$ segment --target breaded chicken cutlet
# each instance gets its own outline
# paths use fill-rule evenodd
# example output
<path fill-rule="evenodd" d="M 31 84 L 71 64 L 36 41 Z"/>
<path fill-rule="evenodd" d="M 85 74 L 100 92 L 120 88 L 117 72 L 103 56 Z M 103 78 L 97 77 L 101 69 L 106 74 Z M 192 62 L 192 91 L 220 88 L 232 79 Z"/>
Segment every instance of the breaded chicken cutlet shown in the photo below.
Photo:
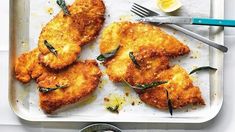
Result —
<path fill-rule="evenodd" d="M 104 64 L 107 68 L 106 72 L 111 80 L 114 82 L 120 82 L 124 81 L 136 89 L 136 91 L 139 95 L 142 101 L 148 104 L 157 108 L 164 109 L 169 108 L 168 100 L 170 99 L 172 103 L 172 107 L 175 109 L 183 107 L 189 104 L 196 104 L 205 105 L 204 101 L 201 96 L 201 93 L 198 87 L 193 86 L 192 81 L 186 71 L 181 67 L 177 65 L 171 68 L 170 69 L 169 63 L 169 59 L 174 58 L 178 56 L 184 55 L 189 53 L 190 51 L 189 47 L 183 44 L 172 36 L 168 35 L 157 27 L 146 24 L 140 23 L 121 22 L 119 23 L 114 23 L 109 26 L 103 31 L 102 36 L 100 42 L 100 47 L 101 55 L 106 56 L 114 53 L 116 54 L 104 60 Z M 150 86 L 150 85 L 158 82 L 164 82 L 163 84 L 150 88 L 139 90 L 138 86 Z"/>
<path fill-rule="evenodd" d="M 171 100 L 172 106 L 174 109 L 181 108 L 185 106 L 190 104 L 197 105 L 205 105 L 205 103 L 201 95 L 200 89 L 198 87 L 194 86 L 192 80 L 191 80 L 189 75 L 183 68 L 178 65 L 175 65 L 175 66 L 167 70 L 165 70 L 159 73 L 156 78 L 156 81 L 166 81 L 167 83 L 151 88 L 144 90 L 138 91 L 141 100 L 145 103 L 157 108 L 162 109 L 167 109 L 168 107 L 166 90 L 168 91 L 169 95 L 169 99 Z"/>
<path fill-rule="evenodd" d="M 18 58 L 16 62 L 15 69 L 16 78 L 20 81 L 24 83 L 29 82 L 31 78 L 36 80 L 40 92 L 40 87 L 50 91 L 45 93 L 40 93 L 40 106 L 45 112 L 49 114 L 62 107 L 66 105 L 75 103 L 90 95 L 97 88 L 100 81 L 101 73 L 98 66 L 97 62 L 94 60 L 87 60 L 83 62 L 80 61 L 76 62 L 68 67 L 59 71 L 53 70 L 42 65 L 38 61 L 38 56 L 39 52 L 38 49 L 34 49 L 34 50 L 23 54 Z M 65 87 L 62 89 L 52 90 L 57 87 Z"/>
<path fill-rule="evenodd" d="M 98 66 L 97 62 L 94 60 L 87 60 L 83 62 L 79 61 L 75 63 L 64 69 L 57 71 L 46 67 L 42 65 L 38 62 L 38 56 L 39 52 L 37 48 L 31 51 L 23 54 L 18 58 L 16 62 L 15 69 L 16 78 L 21 82 L 25 83 L 29 82 L 31 78 L 36 80 L 40 91 L 43 91 L 40 94 L 40 106 L 45 112 L 49 114 L 62 107 L 66 105 L 75 103 L 90 95 L 97 87 L 100 81 L 101 73 Z M 60 89 L 55 89 L 58 87 L 65 87 Z M 41 90 L 43 87 L 44 91 Z M 49 92 L 46 91 L 49 90 Z"/>
<path fill-rule="evenodd" d="M 86 97 L 92 94 L 98 86 L 99 82 L 100 82 L 101 72 L 99 69 L 97 62 L 93 60 L 87 60 L 83 62 L 77 62 L 69 67 L 63 70 L 58 72 L 50 71 L 43 72 L 42 75 L 37 78 L 36 81 L 38 83 L 40 94 L 40 106 L 44 112 L 50 114 L 52 113 L 63 106 L 76 103 L 80 101 Z M 64 87 L 62 88 L 56 89 L 52 91 L 46 92 L 45 93 L 45 90 L 52 89 L 59 87 Z"/>
<path fill-rule="evenodd" d="M 60 69 L 65 67 L 73 63 L 77 58 L 81 51 L 81 46 L 86 44 L 95 39 L 101 29 L 104 22 L 105 5 L 102 0 L 76 0 L 72 5 L 67 7 L 68 11 L 69 11 L 69 15 L 65 15 L 63 11 L 62 11 L 51 20 L 42 30 L 39 39 L 38 43 L 38 47 L 41 53 L 39 59 L 40 62 L 49 67 L 53 69 Z M 53 47 L 54 53 L 49 50 L 47 44 L 49 47 Z"/>
<path fill-rule="evenodd" d="M 121 82 L 126 76 L 129 64 L 132 63 L 129 56 L 130 52 L 134 52 L 137 56 L 142 49 L 151 49 L 152 55 L 154 52 L 154 56 L 165 56 L 169 58 L 175 57 L 189 53 L 190 49 L 185 45 L 172 36 L 168 35 L 159 28 L 155 26 L 148 24 L 139 23 L 123 22 L 113 23 L 110 25 L 103 31 L 100 42 L 100 50 L 101 54 L 109 53 L 118 47 L 120 47 L 114 57 L 105 60 L 104 64 L 107 68 L 107 73 L 110 79 L 115 82 Z M 163 61 L 167 64 L 169 62 Z"/>

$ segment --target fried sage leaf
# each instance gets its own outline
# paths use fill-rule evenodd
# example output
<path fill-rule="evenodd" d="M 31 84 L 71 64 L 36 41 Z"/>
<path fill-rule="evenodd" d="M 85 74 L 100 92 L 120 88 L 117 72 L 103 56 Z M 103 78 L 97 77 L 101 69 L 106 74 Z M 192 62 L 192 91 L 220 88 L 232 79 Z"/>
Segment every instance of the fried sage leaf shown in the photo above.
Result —
<path fill-rule="evenodd" d="M 167 89 L 166 91 L 167 97 L 167 101 L 169 112 L 171 115 L 172 117 L 173 113 L 173 108 L 171 99 L 169 98 L 169 94 Z"/>
<path fill-rule="evenodd" d="M 159 82 L 154 82 L 147 84 L 139 84 L 135 86 L 138 87 L 142 89 L 146 89 L 159 86 L 160 85 L 167 83 L 167 81 L 157 81 Z"/>
<path fill-rule="evenodd" d="M 108 110 L 113 113 L 119 113 L 118 108 L 119 110 L 119 105 L 114 106 L 116 107 L 107 107 L 107 111 Z"/>
<path fill-rule="evenodd" d="M 66 0 L 58 0 L 56 1 L 57 3 L 62 9 L 65 15 L 70 15 L 70 13 L 67 8 L 65 1 Z"/>
<path fill-rule="evenodd" d="M 198 71 L 205 70 L 211 70 L 216 71 L 218 69 L 208 66 L 205 66 L 197 68 L 193 70 L 188 74 L 192 74 Z"/>
<path fill-rule="evenodd" d="M 44 43 L 45 45 L 51 53 L 53 53 L 56 57 L 58 55 L 57 52 L 57 51 L 50 43 L 49 44 L 47 40 L 44 40 Z"/>
<path fill-rule="evenodd" d="M 135 86 L 133 86 L 130 84 L 124 79 L 122 80 L 124 81 L 127 86 L 128 84 L 128 87 L 136 89 L 143 89 Z"/>
<path fill-rule="evenodd" d="M 133 53 L 134 52 L 129 52 L 129 56 L 130 58 L 137 68 L 140 68 L 140 66 L 137 61 Z"/>
<path fill-rule="evenodd" d="M 97 59 L 97 60 L 101 61 L 105 61 L 107 59 L 115 56 L 120 47 L 119 45 L 117 48 L 110 52 L 105 53 L 98 56 Z"/>
<path fill-rule="evenodd" d="M 57 85 L 55 86 L 57 87 L 51 88 L 39 87 L 39 92 L 43 93 L 47 93 L 55 90 L 68 87 L 67 85 L 61 85 L 63 86 Z"/>
<path fill-rule="evenodd" d="M 166 81 L 152 82 L 154 83 L 146 84 L 139 84 L 135 86 L 133 86 L 130 84 L 124 79 L 123 80 L 125 83 L 126 84 L 130 87 L 136 89 L 144 90 L 150 88 L 158 86 L 162 84 L 168 83 Z"/>

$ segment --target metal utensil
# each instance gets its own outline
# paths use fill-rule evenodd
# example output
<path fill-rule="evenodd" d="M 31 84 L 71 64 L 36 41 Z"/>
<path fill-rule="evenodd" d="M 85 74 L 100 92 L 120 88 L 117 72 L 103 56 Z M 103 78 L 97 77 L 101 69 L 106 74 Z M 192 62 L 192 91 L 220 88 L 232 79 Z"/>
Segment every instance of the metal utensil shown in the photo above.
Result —
<path fill-rule="evenodd" d="M 194 38 L 203 42 L 208 45 L 217 49 L 223 52 L 227 52 L 228 50 L 228 48 L 213 41 L 209 40 L 209 39 L 204 37 L 189 30 L 184 28 L 177 25 L 171 24 L 167 24 L 167 26 L 168 26 L 182 32 L 183 33 Z M 131 13 L 132 12 L 140 17 L 146 17 L 159 16 L 159 14 L 142 6 L 135 3 L 134 3 L 131 9 Z M 154 24 L 160 24 L 158 23 L 151 23 Z"/>
<path fill-rule="evenodd" d="M 153 16 L 151 17 L 146 17 L 138 19 L 137 20 L 137 21 L 146 22 L 153 22 L 161 24 L 180 24 L 197 25 L 207 25 L 212 26 L 235 27 L 235 20 L 216 19 L 210 18 L 199 18 L 191 17 L 175 16 Z"/>
<path fill-rule="evenodd" d="M 122 132 L 120 131 L 122 130 L 117 127 L 113 125 L 104 123 L 95 123 L 97 124 L 92 124 L 85 127 L 80 130 L 80 132 Z"/>

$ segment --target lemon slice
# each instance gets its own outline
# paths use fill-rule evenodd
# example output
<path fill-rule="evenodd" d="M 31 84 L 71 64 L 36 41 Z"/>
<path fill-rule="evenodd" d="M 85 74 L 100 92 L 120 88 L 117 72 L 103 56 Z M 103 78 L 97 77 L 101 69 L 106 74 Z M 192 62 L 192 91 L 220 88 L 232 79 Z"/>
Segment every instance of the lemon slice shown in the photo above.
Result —
<path fill-rule="evenodd" d="M 160 9 L 165 12 L 172 12 L 178 9 L 182 6 L 182 4 L 180 0 L 157 0 L 157 4 Z"/>

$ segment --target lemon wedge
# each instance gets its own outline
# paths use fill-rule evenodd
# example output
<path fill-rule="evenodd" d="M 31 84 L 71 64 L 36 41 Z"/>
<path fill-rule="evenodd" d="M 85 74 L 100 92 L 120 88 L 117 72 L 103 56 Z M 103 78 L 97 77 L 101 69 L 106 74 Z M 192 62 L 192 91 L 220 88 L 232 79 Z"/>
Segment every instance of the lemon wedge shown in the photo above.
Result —
<path fill-rule="evenodd" d="M 172 12 L 178 9 L 182 6 L 182 4 L 180 0 L 157 0 L 157 4 L 160 9 L 165 12 Z"/>

